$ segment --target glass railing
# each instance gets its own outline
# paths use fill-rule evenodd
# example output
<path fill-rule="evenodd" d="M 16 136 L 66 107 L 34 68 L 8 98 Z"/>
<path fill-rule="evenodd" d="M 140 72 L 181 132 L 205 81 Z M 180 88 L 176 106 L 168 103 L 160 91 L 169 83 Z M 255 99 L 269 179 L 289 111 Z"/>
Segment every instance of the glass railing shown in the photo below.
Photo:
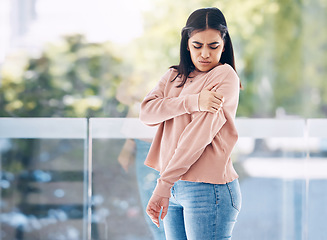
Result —
<path fill-rule="evenodd" d="M 0 239 L 6 240 L 13 239 L 22 240 L 28 239 L 32 240 L 61 239 L 87 239 L 88 221 L 88 184 L 87 134 L 88 130 L 87 119 L 80 119 L 32 118 L 28 119 L 22 118 L 1 118 L 0 123 L 0 147 L 1 185 L 1 217 L 0 222 L 1 226 Z"/>
<path fill-rule="evenodd" d="M 137 240 L 164 239 L 163 228 L 157 229 L 143 211 L 151 194 L 158 176 L 157 172 L 144 166 L 143 162 L 146 156 L 156 129 L 144 125 L 136 118 L 96 118 L 86 119 L 48 118 L 0 118 L 0 141 L 1 193 L 0 239 L 7 240 L 62 240 L 98 239 L 105 240 Z M 239 174 L 243 200 L 243 205 L 234 232 L 233 240 L 259 240 L 324 239 L 327 235 L 325 224 L 327 220 L 327 134 L 327 119 L 239 119 L 235 121 L 239 134 L 239 139 L 231 157 Z"/>

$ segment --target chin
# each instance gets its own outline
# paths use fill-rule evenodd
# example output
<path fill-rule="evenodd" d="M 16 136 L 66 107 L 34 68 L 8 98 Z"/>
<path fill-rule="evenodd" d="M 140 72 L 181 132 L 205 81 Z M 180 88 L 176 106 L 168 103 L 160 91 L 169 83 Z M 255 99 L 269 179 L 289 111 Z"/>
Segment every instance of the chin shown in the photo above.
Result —
<path fill-rule="evenodd" d="M 209 67 L 202 67 L 196 68 L 199 70 L 197 71 L 203 72 L 207 72 L 214 68 L 216 66 L 209 66 L 211 67 L 207 66 Z"/>

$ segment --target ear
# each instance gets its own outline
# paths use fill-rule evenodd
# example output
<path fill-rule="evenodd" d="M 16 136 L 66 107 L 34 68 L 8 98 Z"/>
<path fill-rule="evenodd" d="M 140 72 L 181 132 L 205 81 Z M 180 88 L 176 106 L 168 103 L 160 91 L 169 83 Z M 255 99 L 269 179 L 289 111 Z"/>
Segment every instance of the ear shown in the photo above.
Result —
<path fill-rule="evenodd" d="M 187 50 L 190 51 L 189 46 L 187 46 Z"/>

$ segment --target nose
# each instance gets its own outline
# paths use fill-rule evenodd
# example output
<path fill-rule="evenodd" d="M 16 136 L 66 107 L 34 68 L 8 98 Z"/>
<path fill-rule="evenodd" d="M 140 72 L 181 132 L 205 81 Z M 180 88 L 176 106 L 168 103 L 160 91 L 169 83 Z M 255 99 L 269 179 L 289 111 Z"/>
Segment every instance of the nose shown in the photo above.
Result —
<path fill-rule="evenodd" d="M 204 47 L 201 52 L 201 57 L 204 59 L 208 58 L 210 55 L 210 54 L 209 50 L 205 47 Z"/>

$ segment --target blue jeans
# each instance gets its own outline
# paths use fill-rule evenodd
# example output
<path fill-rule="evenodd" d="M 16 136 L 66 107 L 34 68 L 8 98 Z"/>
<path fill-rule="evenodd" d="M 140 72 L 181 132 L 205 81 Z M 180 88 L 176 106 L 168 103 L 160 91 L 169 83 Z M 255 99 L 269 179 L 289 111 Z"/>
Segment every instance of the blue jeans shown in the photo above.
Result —
<path fill-rule="evenodd" d="M 167 215 L 164 219 L 164 227 L 167 240 L 197 240 L 201 239 L 210 240 L 214 240 L 231 239 L 232 231 L 241 207 L 241 194 L 238 179 L 226 184 L 215 184 L 184 181 L 177 181 L 171 189 L 171 196 Z"/>

